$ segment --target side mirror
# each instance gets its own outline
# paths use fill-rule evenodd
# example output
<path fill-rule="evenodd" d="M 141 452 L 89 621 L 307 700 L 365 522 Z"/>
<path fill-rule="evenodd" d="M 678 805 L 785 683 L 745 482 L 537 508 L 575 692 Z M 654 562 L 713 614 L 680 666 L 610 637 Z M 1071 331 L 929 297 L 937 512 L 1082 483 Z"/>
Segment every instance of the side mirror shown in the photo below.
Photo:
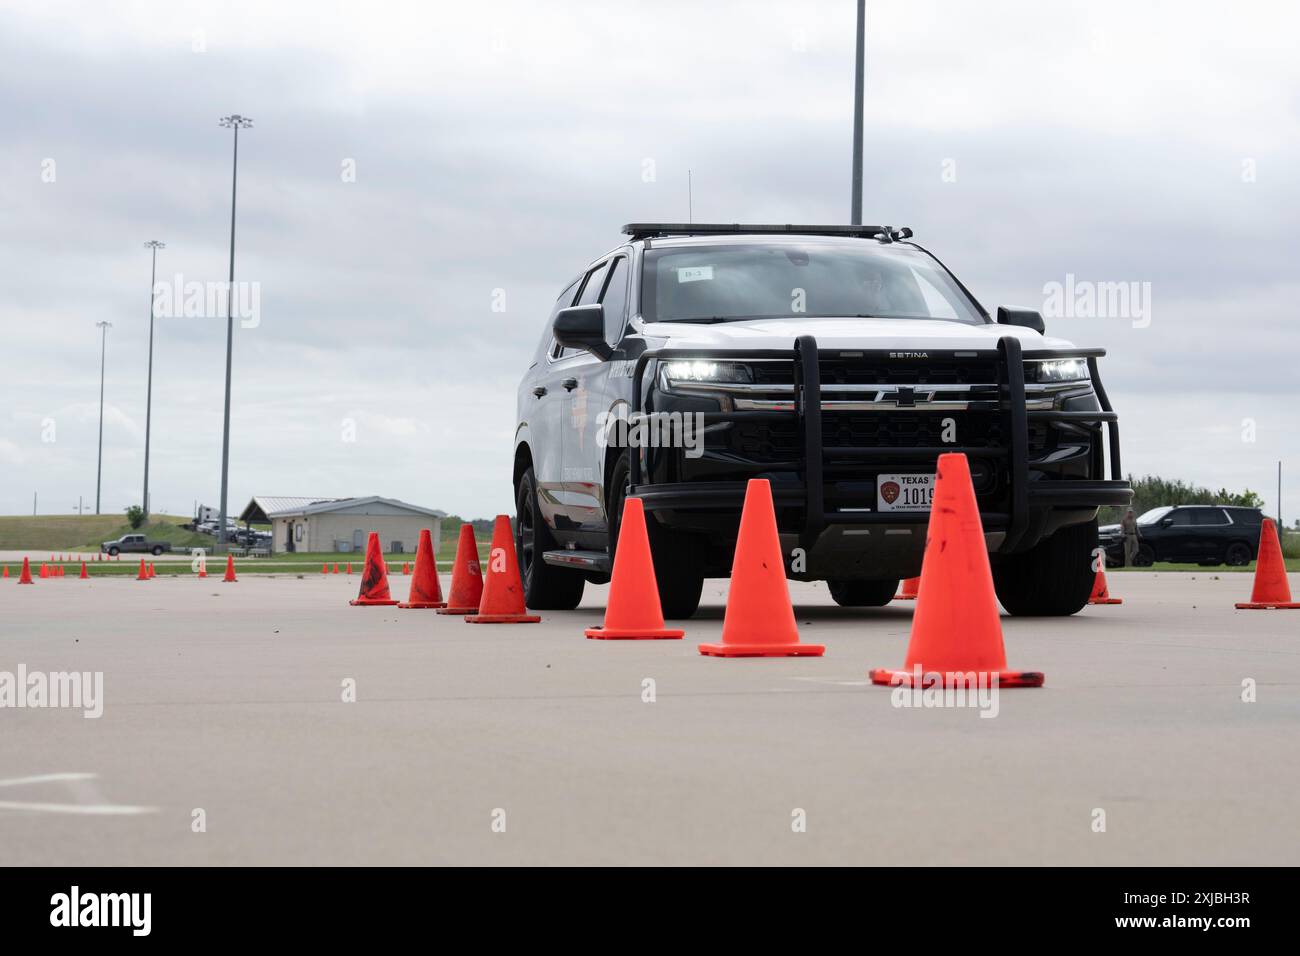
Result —
<path fill-rule="evenodd" d="M 1046 331 L 1042 314 L 1033 310 L 1010 307 L 998 307 L 996 320 L 998 324 L 1029 328 L 1041 334 Z"/>
<path fill-rule="evenodd" d="M 1161 527 L 1167 528 L 1173 525 L 1173 520 L 1172 516 L 1167 516 L 1162 518 L 1159 523 Z"/>
<path fill-rule="evenodd" d="M 603 360 L 611 356 L 612 350 L 605 341 L 603 304 L 590 304 L 567 307 L 559 311 L 553 323 L 553 333 L 556 340 L 565 347 L 581 349 L 590 352 Z"/>

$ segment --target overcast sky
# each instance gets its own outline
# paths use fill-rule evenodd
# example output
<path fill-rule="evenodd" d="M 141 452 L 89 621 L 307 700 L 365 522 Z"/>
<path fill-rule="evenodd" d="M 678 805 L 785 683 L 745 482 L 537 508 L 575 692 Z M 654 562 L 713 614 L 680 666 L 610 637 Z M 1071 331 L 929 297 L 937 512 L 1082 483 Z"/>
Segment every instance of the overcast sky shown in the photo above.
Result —
<path fill-rule="evenodd" d="M 386 495 L 472 517 L 509 510 L 515 390 L 556 293 L 579 267 L 615 244 L 624 221 L 686 218 L 687 169 L 692 169 L 696 220 L 847 222 L 851 164 L 853 0 L 763 2 L 187 3 L 4 2 L 0 26 L 0 513 L 61 513 L 94 500 L 101 321 L 109 321 L 102 510 L 116 513 L 141 499 L 149 297 L 149 239 L 160 239 L 159 279 L 207 282 L 226 278 L 232 135 L 216 119 L 236 111 L 256 120 L 241 136 L 236 278 L 259 284 L 259 323 L 235 331 L 230 508 L 236 515 L 253 495 Z M 1288 461 L 1283 513 L 1300 514 L 1300 439 L 1297 435 L 1300 164 L 1300 18 L 1293 3 L 868 3 L 865 220 L 910 225 L 984 303 L 1042 307 L 1049 282 L 1150 282 L 1150 318 L 1048 318 L 1049 332 L 1110 350 L 1101 368 L 1122 422 L 1125 470 L 1261 491 L 1274 510 L 1276 460 Z M 190 515 L 196 501 L 218 504 L 225 319 L 177 316 L 156 322 L 151 477 L 153 510 Z"/>

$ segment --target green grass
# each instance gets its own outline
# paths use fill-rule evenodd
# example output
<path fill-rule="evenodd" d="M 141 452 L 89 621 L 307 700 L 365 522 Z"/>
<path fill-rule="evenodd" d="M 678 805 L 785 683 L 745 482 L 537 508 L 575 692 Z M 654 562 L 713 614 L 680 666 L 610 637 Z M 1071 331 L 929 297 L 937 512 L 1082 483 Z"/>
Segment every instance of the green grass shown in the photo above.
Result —
<path fill-rule="evenodd" d="M 349 556 L 331 553 L 327 555 L 291 555 L 268 558 L 235 558 L 237 574 L 268 574 L 320 576 L 322 563 L 328 565 L 331 575 L 337 562 L 340 575 L 345 575 Z M 86 561 L 87 573 L 93 577 L 129 576 L 134 578 L 138 573 L 141 554 L 125 554 L 117 561 Z M 153 559 L 146 555 L 144 560 L 152 562 L 158 577 L 192 576 L 191 562 Z M 402 563 L 414 564 L 414 556 L 409 554 L 385 555 L 390 576 L 402 577 Z M 208 556 L 207 575 L 219 579 L 224 574 L 225 558 L 219 556 Z M 79 577 L 81 557 L 75 560 L 62 562 L 65 580 Z M 31 555 L 30 565 L 33 577 L 37 577 L 41 564 L 50 565 L 47 555 Z M 440 572 L 449 572 L 455 552 L 436 556 Z M 0 562 L 0 568 L 7 567 L 12 579 L 21 573 L 22 561 Z M 352 556 L 352 576 L 360 576 L 365 561 L 360 556 Z M 486 561 L 487 549 L 485 545 L 480 547 L 480 561 Z"/>
<path fill-rule="evenodd" d="M 123 514 L 105 514 L 101 515 L 66 515 L 0 516 L 0 550 L 17 550 L 30 549 L 35 552 L 67 551 L 87 547 L 97 550 L 100 542 L 113 539 L 131 530 Z M 174 531 L 189 534 L 178 527 L 191 519 L 176 516 L 154 515 L 153 525 L 162 529 L 162 534 L 170 534 Z"/>
<path fill-rule="evenodd" d="M 236 558 L 237 573 L 321 575 L 321 565 L 328 565 L 331 574 L 336 563 L 342 576 L 350 561 L 354 575 L 360 575 L 364 562 L 364 555 L 359 553 L 343 554 L 328 552 L 284 554 L 258 558 Z M 95 576 L 137 575 L 141 556 L 152 562 L 159 577 L 193 575 L 190 561 L 162 560 L 139 554 L 124 554 L 116 561 L 87 561 L 88 574 Z M 440 571 L 449 571 L 456 552 L 456 541 L 444 539 L 434 554 Z M 414 564 L 415 556 L 409 553 L 384 555 L 390 574 L 401 576 L 403 563 Z M 219 577 L 224 573 L 225 557 L 220 555 L 209 555 L 207 561 L 208 575 Z M 48 548 L 29 554 L 34 577 L 42 563 L 50 564 Z M 80 570 L 80 555 L 73 560 L 63 562 L 66 578 L 78 577 Z M 480 561 L 486 562 L 491 542 L 480 539 L 477 543 Z M 20 574 L 22 561 L 0 562 L 0 567 L 8 567 L 11 577 Z M 206 540 L 208 547 L 212 544 L 211 536 L 198 535 Z M 67 549 L 63 549 L 64 556 L 72 553 Z"/>
<path fill-rule="evenodd" d="M 1223 572 L 1238 573 L 1243 572 L 1254 573 L 1256 566 L 1254 562 L 1240 567 L 1234 567 L 1223 565 L 1204 567 L 1193 564 L 1177 564 L 1165 562 L 1158 562 L 1147 568 L 1139 568 L 1107 567 L 1106 573 L 1129 571 L 1144 571 L 1194 573 L 1218 573 Z M 1288 572 L 1300 572 L 1300 558 L 1286 557 L 1283 561 Z"/>

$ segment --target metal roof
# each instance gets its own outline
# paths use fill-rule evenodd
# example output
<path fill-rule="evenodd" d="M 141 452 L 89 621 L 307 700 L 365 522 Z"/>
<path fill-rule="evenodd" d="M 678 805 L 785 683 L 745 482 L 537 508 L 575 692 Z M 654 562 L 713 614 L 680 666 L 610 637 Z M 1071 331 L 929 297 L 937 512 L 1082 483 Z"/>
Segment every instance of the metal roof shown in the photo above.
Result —
<path fill-rule="evenodd" d="M 291 496 L 254 496 L 240 516 L 240 520 L 255 520 L 258 515 L 269 519 L 283 514 L 302 514 L 304 509 L 313 505 L 341 500 L 336 498 Z"/>
<path fill-rule="evenodd" d="M 439 518 L 447 516 L 445 512 L 411 504 L 400 500 L 377 496 L 342 498 L 267 496 L 254 496 L 240 516 L 240 520 L 248 521 L 290 516 L 320 514 L 375 503 L 383 503 L 404 510 Z"/>
<path fill-rule="evenodd" d="M 368 497 L 335 499 L 319 502 L 302 509 L 301 514 L 313 514 L 326 513 L 352 507 L 380 502 L 398 508 L 434 517 L 445 517 L 446 513 L 439 510 L 426 508 L 396 499 L 379 496 Z"/>

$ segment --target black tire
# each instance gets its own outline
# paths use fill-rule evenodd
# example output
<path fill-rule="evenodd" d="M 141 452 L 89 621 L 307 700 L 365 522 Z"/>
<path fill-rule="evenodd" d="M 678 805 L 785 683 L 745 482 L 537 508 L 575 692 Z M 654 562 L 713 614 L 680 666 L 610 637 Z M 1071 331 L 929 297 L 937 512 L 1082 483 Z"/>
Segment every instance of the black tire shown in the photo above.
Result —
<path fill-rule="evenodd" d="M 517 515 L 515 525 L 515 544 L 527 607 L 537 610 L 571 610 L 577 607 L 582 597 L 585 580 L 580 572 L 548 565 L 542 558 L 542 552 L 556 549 L 557 545 L 541 515 L 537 497 L 536 480 L 531 466 L 521 477 L 517 489 Z"/>
<path fill-rule="evenodd" d="M 700 545 L 691 536 L 663 528 L 652 515 L 646 515 L 646 521 L 662 612 L 666 619 L 688 619 L 698 610 L 704 580 Z M 629 489 L 629 464 L 626 455 L 617 460 L 610 473 L 608 500 L 610 531 L 610 555 L 612 561 L 617 545 L 617 535 L 621 522 L 622 506 Z"/>
<path fill-rule="evenodd" d="M 1089 522 L 1064 527 L 1026 552 L 1001 557 L 993 567 L 995 589 L 999 600 L 1008 613 L 1017 616 L 1067 616 L 1075 613 L 1086 605 L 1094 584 L 1093 553 L 1098 541 L 1097 523 L 1095 519 Z"/>
<path fill-rule="evenodd" d="M 151 549 L 151 554 L 154 556 L 160 556 L 163 552 L 163 548 L 159 546 L 156 546 Z"/>
<path fill-rule="evenodd" d="M 1155 562 L 1156 557 L 1153 549 L 1147 544 L 1139 544 L 1134 556 L 1132 563 L 1134 567 L 1151 567 Z"/>
<path fill-rule="evenodd" d="M 884 581 L 834 580 L 827 580 L 828 590 L 837 604 L 843 607 L 881 607 L 889 604 L 897 592 L 900 583 L 898 579 Z"/>
<path fill-rule="evenodd" d="M 107 553 L 111 557 L 116 557 L 120 553 L 118 548 L 109 548 Z"/>
<path fill-rule="evenodd" d="M 1249 544 L 1242 542 L 1233 542 L 1227 547 L 1224 557 L 1224 561 L 1228 566 L 1239 567 L 1249 564 L 1253 557 L 1252 549 Z"/>

